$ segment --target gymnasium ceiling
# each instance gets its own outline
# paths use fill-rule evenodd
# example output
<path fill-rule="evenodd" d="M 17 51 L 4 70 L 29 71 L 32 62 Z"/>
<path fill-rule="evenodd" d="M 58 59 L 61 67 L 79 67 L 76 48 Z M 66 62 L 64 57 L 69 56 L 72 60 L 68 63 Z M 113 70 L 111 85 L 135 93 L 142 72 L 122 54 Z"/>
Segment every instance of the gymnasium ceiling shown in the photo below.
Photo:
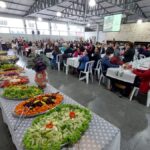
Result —
<path fill-rule="evenodd" d="M 109 15 L 121 13 L 123 13 L 123 23 L 134 22 L 138 21 L 136 20 L 140 18 L 141 18 L 146 21 L 149 21 L 150 17 L 150 0 L 96 0 L 96 6 L 94 7 L 89 7 L 88 2 L 89 4 L 89 0 L 3 0 L 6 2 L 7 8 L 5 9 L 0 9 L 0 14 L 1 16 L 6 15 L 18 16 L 28 18 L 35 18 L 40 17 L 47 20 L 52 21 L 62 21 L 75 23 L 84 25 L 88 23 L 92 24 L 91 25 L 91 28 L 95 29 L 97 25 L 103 26 L 103 20 L 104 16 Z M 61 17 L 57 17 L 56 13 L 59 11 L 62 15 Z"/>

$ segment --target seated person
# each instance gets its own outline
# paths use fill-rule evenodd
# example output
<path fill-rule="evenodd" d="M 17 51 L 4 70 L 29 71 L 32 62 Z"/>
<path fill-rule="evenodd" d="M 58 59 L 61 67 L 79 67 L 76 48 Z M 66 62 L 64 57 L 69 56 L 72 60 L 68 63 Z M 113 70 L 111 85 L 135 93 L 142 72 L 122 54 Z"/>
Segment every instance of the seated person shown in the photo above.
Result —
<path fill-rule="evenodd" d="M 51 50 L 49 44 L 47 44 L 45 49 L 44 52 L 45 56 L 46 54 L 47 53 L 52 52 L 52 48 Z"/>
<path fill-rule="evenodd" d="M 143 54 L 144 56 L 144 51 L 145 51 L 142 46 L 143 45 L 138 45 L 138 48 L 137 49 L 139 54 Z"/>
<path fill-rule="evenodd" d="M 63 58 L 63 62 L 65 63 L 67 59 L 68 58 L 72 57 L 73 51 L 73 50 L 70 46 L 64 51 Z"/>
<path fill-rule="evenodd" d="M 118 65 L 122 65 L 123 63 L 121 60 L 119 47 L 117 46 L 115 46 L 114 54 L 111 59 L 110 62 L 113 64 Z"/>
<path fill-rule="evenodd" d="M 61 53 L 58 47 L 59 46 L 54 46 L 54 49 L 52 53 L 53 57 L 52 61 L 51 59 L 51 65 L 52 69 L 55 68 L 53 69 L 57 69 L 57 62 L 56 64 L 57 55 Z"/>
<path fill-rule="evenodd" d="M 150 69 L 148 70 L 142 70 L 137 69 L 133 70 L 133 73 L 137 75 L 139 78 L 141 82 L 140 83 L 140 87 L 139 85 L 140 91 L 140 92 L 146 94 L 150 89 Z"/>
<path fill-rule="evenodd" d="M 100 53 L 101 54 L 105 54 L 105 50 L 104 46 L 106 45 L 102 44 L 101 45 L 99 49 Z"/>
<path fill-rule="evenodd" d="M 95 52 L 92 58 L 93 61 L 94 59 L 94 63 L 93 68 L 96 68 L 98 60 L 100 60 L 101 57 L 100 56 L 99 50 L 97 46 L 95 49 Z"/>
<path fill-rule="evenodd" d="M 107 69 L 110 68 L 119 67 L 119 65 L 115 65 L 110 62 L 111 56 L 111 52 L 108 50 L 110 49 L 106 50 L 106 54 L 102 59 L 102 63 L 101 61 L 102 66 L 102 70 L 104 75 L 106 75 Z"/>
<path fill-rule="evenodd" d="M 149 44 L 147 50 L 145 50 L 144 54 L 146 57 L 150 57 L 150 46 Z"/>
<path fill-rule="evenodd" d="M 67 43 L 63 43 L 61 47 L 60 48 L 61 53 L 64 53 L 66 51 Z"/>
<path fill-rule="evenodd" d="M 132 42 L 128 42 L 126 45 L 126 50 L 125 50 L 123 62 L 125 63 L 133 61 L 134 56 L 135 52 L 135 50 L 133 46 L 133 43 Z"/>
<path fill-rule="evenodd" d="M 80 49 L 81 48 L 77 48 L 77 50 L 73 53 L 73 57 L 77 57 L 82 55 L 83 54 Z"/>
<path fill-rule="evenodd" d="M 112 55 L 114 52 L 115 42 L 113 42 L 109 44 L 108 49 Z"/>
<path fill-rule="evenodd" d="M 79 59 L 80 64 L 78 68 L 79 71 L 84 71 L 86 63 L 90 60 L 89 59 L 87 51 L 86 50 L 83 52 L 83 56 Z"/>

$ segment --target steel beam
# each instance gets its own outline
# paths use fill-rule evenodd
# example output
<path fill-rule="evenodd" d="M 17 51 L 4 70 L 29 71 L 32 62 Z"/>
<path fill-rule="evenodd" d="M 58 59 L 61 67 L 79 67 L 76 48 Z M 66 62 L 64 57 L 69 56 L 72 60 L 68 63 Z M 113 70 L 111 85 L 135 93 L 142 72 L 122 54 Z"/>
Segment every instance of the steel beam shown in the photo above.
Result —
<path fill-rule="evenodd" d="M 28 12 L 26 10 L 22 10 L 20 9 L 7 7 L 6 9 L 10 10 L 23 12 Z"/>
<path fill-rule="evenodd" d="M 128 12 L 132 14 L 132 13 L 135 14 L 139 15 L 145 18 L 146 18 L 146 17 L 142 10 L 137 3 L 138 2 L 142 0 L 106 0 L 104 1 L 114 6 L 108 7 L 107 6 L 107 10 L 109 8 L 116 7 L 116 6 L 121 8 L 125 10 L 127 10 L 126 14 Z"/>
<path fill-rule="evenodd" d="M 11 1 L 5 0 L 4 2 L 11 4 L 14 4 L 27 7 L 30 7 L 30 5 L 26 4 L 19 3 Z"/>
<path fill-rule="evenodd" d="M 30 8 L 26 15 L 26 16 L 32 14 L 36 13 L 47 8 L 49 8 L 56 5 L 64 2 L 65 1 L 67 0 L 36 0 L 32 6 Z"/>

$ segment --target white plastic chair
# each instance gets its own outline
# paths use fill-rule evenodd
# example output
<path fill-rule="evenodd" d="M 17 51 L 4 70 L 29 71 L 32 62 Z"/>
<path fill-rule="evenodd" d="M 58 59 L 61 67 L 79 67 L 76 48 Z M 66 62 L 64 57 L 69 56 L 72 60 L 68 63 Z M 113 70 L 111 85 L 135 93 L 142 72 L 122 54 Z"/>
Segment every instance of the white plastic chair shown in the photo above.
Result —
<path fill-rule="evenodd" d="M 110 79 L 103 75 L 103 72 L 101 62 L 100 63 L 100 70 L 99 81 L 99 85 L 100 85 L 102 81 L 104 84 L 105 78 L 107 83 L 106 85 L 109 90 L 111 87 L 111 83 Z"/>
<path fill-rule="evenodd" d="M 57 68 L 58 66 L 58 71 L 60 71 L 60 67 L 62 60 L 62 55 L 64 54 L 58 54 L 56 58 Z"/>
<path fill-rule="evenodd" d="M 133 98 L 134 95 L 135 97 L 138 93 L 139 89 L 138 87 L 134 87 L 131 93 L 129 98 L 131 102 Z"/>
<path fill-rule="evenodd" d="M 138 60 L 138 56 L 134 55 L 133 61 L 134 59 L 134 61 Z"/>
<path fill-rule="evenodd" d="M 100 71 L 98 72 L 100 72 L 99 77 L 99 86 L 103 80 L 104 82 L 105 75 L 104 77 L 102 69 L 101 60 L 100 63 L 99 67 Z"/>
<path fill-rule="evenodd" d="M 139 54 L 139 59 L 143 59 L 147 57 L 146 56 L 142 54 Z"/>
<path fill-rule="evenodd" d="M 86 82 L 88 85 L 89 81 L 89 77 L 91 77 L 93 83 L 93 73 L 92 68 L 93 70 L 94 61 L 90 61 L 86 63 L 84 71 L 81 71 L 79 77 L 79 79 L 80 81 L 86 79 Z M 81 77 L 81 74 L 85 74 L 85 76 Z"/>
<path fill-rule="evenodd" d="M 150 91 L 149 89 L 147 96 L 147 107 L 149 107 L 150 105 Z"/>
<path fill-rule="evenodd" d="M 97 73 L 98 80 L 100 76 L 100 73 L 101 69 L 100 71 L 101 65 L 101 60 L 98 60 L 96 67 L 94 71 L 95 76 Z"/>

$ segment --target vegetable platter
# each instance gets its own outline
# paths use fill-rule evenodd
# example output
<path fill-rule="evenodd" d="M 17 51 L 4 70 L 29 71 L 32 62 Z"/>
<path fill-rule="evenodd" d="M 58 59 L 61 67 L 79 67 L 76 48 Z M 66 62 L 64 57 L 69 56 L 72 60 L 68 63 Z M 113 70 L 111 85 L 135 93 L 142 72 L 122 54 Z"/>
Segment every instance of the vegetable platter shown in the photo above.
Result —
<path fill-rule="evenodd" d="M 17 86 L 11 86 L 4 89 L 2 96 L 3 97 L 7 99 L 14 100 L 24 100 L 30 98 L 34 96 L 39 95 L 43 93 L 43 90 L 35 86 L 21 85 Z"/>
<path fill-rule="evenodd" d="M 90 111 L 85 108 L 81 107 L 77 105 L 65 104 L 63 104 L 45 114 L 38 117 L 34 120 L 33 120 L 32 124 L 27 130 L 25 134 L 23 139 L 23 143 L 25 150 L 59 150 L 64 146 L 67 144 L 70 145 L 74 144 L 81 138 L 83 134 L 88 128 L 92 117 Z"/>
<path fill-rule="evenodd" d="M 29 99 L 25 101 L 21 102 L 16 106 L 14 111 L 13 114 L 17 117 L 21 116 L 28 117 L 32 117 L 45 113 L 50 110 L 55 108 L 57 106 L 62 103 L 63 99 L 63 96 L 61 94 L 57 93 L 48 93 L 46 94 L 42 94 Z"/>

